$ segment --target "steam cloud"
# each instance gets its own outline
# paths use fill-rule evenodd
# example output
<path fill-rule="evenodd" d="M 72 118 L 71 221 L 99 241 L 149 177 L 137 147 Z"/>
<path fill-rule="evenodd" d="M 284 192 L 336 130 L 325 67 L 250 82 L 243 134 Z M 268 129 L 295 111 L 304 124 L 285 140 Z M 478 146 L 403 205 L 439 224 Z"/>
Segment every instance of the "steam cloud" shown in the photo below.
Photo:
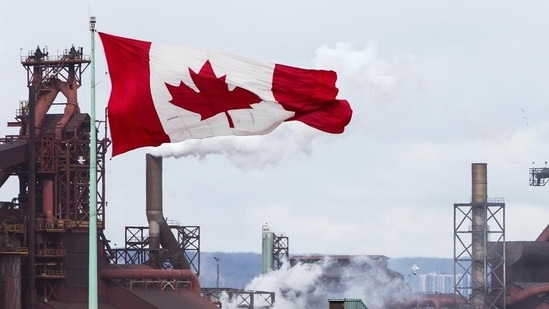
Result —
<path fill-rule="evenodd" d="M 378 45 L 370 41 L 364 50 L 355 50 L 350 43 L 341 42 L 336 44 L 335 49 L 325 45 L 317 49 L 314 61 L 315 66 L 319 68 L 325 68 L 335 70 L 338 74 L 338 85 L 342 90 L 359 91 L 363 96 L 365 89 L 377 101 L 383 101 L 395 99 L 399 97 L 410 82 L 415 81 L 420 81 L 419 74 L 415 59 L 410 55 L 400 52 L 395 54 L 391 60 L 380 59 Z"/>
<path fill-rule="evenodd" d="M 272 133 L 266 135 L 246 136 L 223 136 L 204 139 L 189 140 L 179 143 L 164 144 L 158 147 L 153 148 L 149 151 L 151 155 L 157 156 L 178 158 L 183 157 L 195 157 L 203 161 L 208 155 L 222 155 L 240 169 L 261 168 L 271 165 L 275 165 L 279 162 L 287 158 L 301 154 L 310 155 L 313 148 L 312 144 L 314 140 L 320 137 L 323 133 L 308 127 L 300 123 L 294 122 L 284 124 L 275 129 Z"/>
<path fill-rule="evenodd" d="M 377 262 L 366 256 L 358 256 L 351 259 L 350 265 L 339 271 L 340 277 L 336 279 L 330 270 L 334 266 L 335 260 L 326 258 L 314 264 L 301 263 L 290 268 L 286 262 L 280 270 L 275 271 L 256 277 L 246 286 L 245 291 L 258 291 L 275 292 L 275 298 L 274 309 L 309 309 L 328 308 L 328 299 L 361 299 L 369 309 L 378 309 L 385 308 L 387 304 L 404 301 L 409 294 L 409 290 L 400 277 L 391 276 L 384 267 L 375 267 Z M 225 309 L 237 309 L 237 301 L 229 299 L 225 293 L 220 299 Z M 255 306 L 267 305 L 267 303 L 262 304 L 260 299 L 255 299 Z M 365 265 L 373 265 L 373 267 L 365 267 Z"/>

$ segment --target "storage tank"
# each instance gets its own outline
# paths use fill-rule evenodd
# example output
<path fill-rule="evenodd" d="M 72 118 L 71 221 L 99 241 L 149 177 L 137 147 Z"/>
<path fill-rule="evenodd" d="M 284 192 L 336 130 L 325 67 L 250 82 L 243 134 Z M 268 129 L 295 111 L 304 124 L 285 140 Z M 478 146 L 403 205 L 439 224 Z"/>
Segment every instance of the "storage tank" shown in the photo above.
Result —
<path fill-rule="evenodd" d="M 269 228 L 266 223 L 262 228 L 262 274 L 265 274 L 273 270 L 273 258 L 274 254 L 273 243 L 273 232 Z"/>

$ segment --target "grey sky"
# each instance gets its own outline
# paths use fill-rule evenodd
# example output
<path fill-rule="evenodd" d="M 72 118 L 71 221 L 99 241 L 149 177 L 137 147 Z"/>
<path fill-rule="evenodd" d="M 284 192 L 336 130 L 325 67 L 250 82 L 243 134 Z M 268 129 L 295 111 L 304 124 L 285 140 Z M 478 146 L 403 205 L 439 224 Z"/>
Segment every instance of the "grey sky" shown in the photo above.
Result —
<path fill-rule="evenodd" d="M 549 224 L 548 188 L 528 187 L 528 169 L 535 160 L 540 167 L 549 157 L 549 88 L 547 84 L 549 45 L 547 41 L 549 3 L 542 1 L 279 1 L 270 3 L 249 0 L 243 1 L 57 1 L 51 6 L 39 1 L 23 2 L 11 0 L 2 2 L 0 13 L 0 49 L 2 96 L 0 136 L 17 133 L 4 125 L 13 119 L 19 101 L 27 97 L 26 73 L 20 63 L 19 54 L 47 44 L 50 55 L 76 44 L 90 54 L 89 14 L 96 16 L 98 31 L 149 41 L 208 48 L 264 61 L 304 67 L 321 67 L 338 71 L 340 96 L 349 100 L 355 112 L 347 131 L 341 135 L 326 135 L 297 123 L 285 124 L 268 136 L 245 138 L 219 138 L 179 145 L 186 156 L 164 159 L 164 215 L 185 225 L 200 225 L 202 251 L 261 251 L 261 225 L 267 222 L 273 231 L 287 234 L 290 239 L 290 253 L 383 254 L 392 257 L 415 256 L 453 257 L 453 204 L 468 202 L 471 194 L 470 163 L 488 162 L 488 197 L 505 197 L 507 240 L 533 240 Z M 107 238 L 122 246 L 125 225 L 146 225 L 144 182 L 145 154 L 151 149 L 140 149 L 116 157 L 107 162 Z M 97 116 L 102 117 L 110 88 L 102 47 L 96 37 Z M 89 68 L 79 95 L 82 112 L 90 112 Z M 17 194 L 14 178 L 0 189 L 0 200 L 8 200 Z M 527 126 L 521 108 L 529 118 Z M 165 146 L 154 151 L 169 151 Z"/>

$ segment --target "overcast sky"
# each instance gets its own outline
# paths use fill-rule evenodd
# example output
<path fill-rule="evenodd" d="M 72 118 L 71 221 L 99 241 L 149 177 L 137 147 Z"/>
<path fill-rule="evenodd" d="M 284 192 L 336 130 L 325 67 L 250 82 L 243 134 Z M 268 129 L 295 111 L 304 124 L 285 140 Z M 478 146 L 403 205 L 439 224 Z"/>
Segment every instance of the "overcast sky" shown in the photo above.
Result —
<path fill-rule="evenodd" d="M 286 123 L 267 136 L 219 138 L 176 144 L 180 158 L 164 158 L 164 215 L 185 225 L 201 226 L 201 251 L 261 252 L 261 226 L 267 222 L 272 230 L 289 236 L 290 254 L 322 253 L 331 254 L 381 254 L 393 258 L 410 256 L 453 257 L 454 203 L 468 203 L 471 196 L 471 163 L 488 163 L 488 196 L 506 198 L 506 240 L 534 240 L 549 223 L 549 187 L 529 187 L 527 174 L 534 160 L 540 168 L 549 158 L 548 18 L 549 2 L 543 1 L 288 1 L 145 1 L 141 0 L 29 2 L 10 0 L 1 3 L 0 16 L 1 105 L 0 136 L 18 133 L 4 124 L 13 119 L 19 101 L 27 98 L 26 73 L 20 62 L 20 54 L 46 44 L 51 55 L 75 45 L 84 47 L 84 54 L 90 54 L 89 15 L 96 16 L 98 31 L 147 41 L 212 49 L 258 60 L 302 67 L 332 69 L 338 72 L 339 97 L 349 100 L 355 114 L 343 135 L 325 134 L 298 123 Z M 145 210 L 145 153 L 174 151 L 172 146 L 159 149 L 143 148 L 112 158 L 107 164 L 107 187 L 106 236 L 119 246 L 124 244 L 124 226 L 147 225 Z M 96 36 L 96 90 L 98 118 L 102 118 L 111 89 L 102 46 Z M 88 67 L 78 96 L 82 112 L 90 111 L 90 72 Z M 17 180 L 13 177 L 0 190 L 0 200 L 9 200 L 17 195 Z"/>

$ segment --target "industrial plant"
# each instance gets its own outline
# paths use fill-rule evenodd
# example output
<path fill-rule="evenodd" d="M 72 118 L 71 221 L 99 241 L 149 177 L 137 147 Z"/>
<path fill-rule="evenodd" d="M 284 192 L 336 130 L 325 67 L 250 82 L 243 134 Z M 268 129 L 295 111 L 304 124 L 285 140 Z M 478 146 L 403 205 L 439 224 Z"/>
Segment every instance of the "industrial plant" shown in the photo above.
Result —
<path fill-rule="evenodd" d="M 121 249 L 112 248 L 104 234 L 105 208 L 105 155 L 110 143 L 107 137 L 97 138 L 98 130 L 90 130 L 90 115 L 80 112 L 77 93 L 85 70 L 91 62 L 90 57 L 83 54 L 82 48 L 71 47 L 59 55 L 49 55 L 48 51 L 38 47 L 21 58 L 21 64 L 27 72 L 28 100 L 21 101 L 15 112 L 15 121 L 8 123 L 8 127 L 17 129 L 19 133 L 2 137 L 0 147 L 0 186 L 13 176 L 19 180 L 19 190 L 10 201 L 0 203 L 0 228 L 3 240 L 0 244 L 0 302 L 2 308 L 76 308 L 88 302 L 89 262 L 89 232 L 97 235 L 97 256 L 98 294 L 99 302 L 109 308 L 219 308 L 202 297 L 199 279 L 199 227 L 167 225 L 162 212 L 161 158 L 147 157 L 147 217 L 151 225 L 126 227 L 125 247 Z M 63 114 L 47 113 L 60 93 L 65 98 Z M 96 139 L 96 157 L 90 161 L 90 141 L 93 134 Z M 97 173 L 96 191 L 90 192 L 90 173 Z M 97 205 L 90 205 L 90 195 L 97 197 Z M 94 217 L 90 216 L 90 209 L 96 210 Z"/>
<path fill-rule="evenodd" d="M 92 61 L 82 48 L 72 46 L 58 55 L 50 55 L 46 49 L 38 47 L 21 56 L 21 64 L 27 75 L 28 99 L 14 104 L 15 120 L 6 125 L 16 133 L 0 138 L 0 188 L 10 177 L 17 178 L 19 185 L 11 200 L 0 202 L 0 229 L 3 238 L 0 244 L 0 308 L 85 308 L 88 301 L 90 270 L 90 239 L 97 241 L 97 288 L 100 308 L 221 308 L 220 294 L 229 295 L 239 308 L 271 308 L 277 305 L 273 291 L 248 291 L 200 287 L 200 226 L 170 224 L 163 213 L 162 188 L 162 158 L 147 155 L 142 162 L 146 165 L 146 215 L 149 226 L 126 226 L 124 248 L 113 248 L 104 233 L 106 213 L 106 155 L 110 145 L 107 121 L 92 123 L 90 115 L 81 111 L 78 102 L 78 93 L 84 73 Z M 387 268 L 388 257 L 381 255 L 357 257 L 345 255 L 333 256 L 290 256 L 287 236 L 272 232 L 267 225 L 263 227 L 263 274 L 279 270 L 287 259 L 291 267 L 301 264 L 314 264 L 330 258 L 333 262 L 321 279 L 335 289 L 345 284 L 343 273 L 358 258 L 352 269 L 355 275 L 375 270 L 400 283 L 391 289 L 397 297 L 387 298 L 383 308 L 392 309 L 403 308 L 538 309 L 549 308 L 549 228 L 541 232 L 536 240 L 507 242 L 505 236 L 505 201 L 501 198 L 489 200 L 487 189 L 487 163 L 472 163 L 472 193 L 470 202 L 454 204 L 454 292 L 442 294 L 412 294 L 400 274 Z M 323 299 L 314 304 L 314 308 L 375 308 L 365 300 L 349 294 L 348 299 Z M 543 186 L 549 178 L 549 168 L 530 170 L 531 186 Z M 49 113 L 54 104 L 63 104 L 64 112 L 59 114 Z M 382 280 L 369 285 L 380 287 L 386 283 Z M 263 299 L 261 305 L 253 302 L 257 295 Z M 96 174 L 96 183 L 90 184 L 90 175 Z"/>

